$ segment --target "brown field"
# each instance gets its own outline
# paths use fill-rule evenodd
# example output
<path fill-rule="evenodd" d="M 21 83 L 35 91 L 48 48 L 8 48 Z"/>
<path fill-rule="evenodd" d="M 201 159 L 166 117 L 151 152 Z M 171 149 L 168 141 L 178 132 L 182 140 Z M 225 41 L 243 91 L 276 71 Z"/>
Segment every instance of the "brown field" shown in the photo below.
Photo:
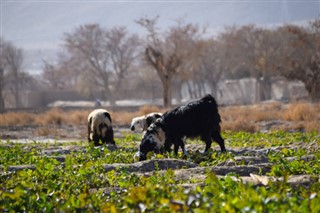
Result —
<path fill-rule="evenodd" d="M 320 132 L 320 104 L 315 104 L 303 102 L 284 104 L 278 102 L 268 103 L 255 105 L 241 106 L 230 106 L 220 107 L 219 111 L 222 118 L 222 131 L 245 131 L 249 132 L 281 130 L 286 131 L 302 131 L 306 132 L 315 131 Z M 12 139 L 40 137 L 66 138 L 83 139 L 86 137 L 86 131 L 87 117 L 91 110 L 87 109 L 79 110 L 66 110 L 58 108 L 54 108 L 38 113 L 32 112 L 9 112 L 0 114 L 0 139 Z M 133 117 L 140 116 L 154 111 L 164 112 L 167 110 L 154 106 L 144 106 L 133 112 L 123 111 L 110 111 L 114 127 L 128 128 Z"/>

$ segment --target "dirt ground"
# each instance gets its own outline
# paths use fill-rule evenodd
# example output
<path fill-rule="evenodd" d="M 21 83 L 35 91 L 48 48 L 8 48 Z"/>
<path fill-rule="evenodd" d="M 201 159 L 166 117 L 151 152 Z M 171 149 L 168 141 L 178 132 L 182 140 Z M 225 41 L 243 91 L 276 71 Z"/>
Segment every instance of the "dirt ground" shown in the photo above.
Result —
<path fill-rule="evenodd" d="M 87 129 L 86 125 L 70 126 L 72 125 L 60 125 L 58 126 L 48 126 L 44 127 L 34 126 L 0 126 L 0 140 L 4 141 L 9 140 L 13 142 L 41 141 L 45 142 L 54 140 L 55 141 L 83 141 L 87 140 Z M 115 137 L 119 138 L 123 137 L 123 132 L 129 132 L 129 126 L 115 126 L 114 131 Z"/>

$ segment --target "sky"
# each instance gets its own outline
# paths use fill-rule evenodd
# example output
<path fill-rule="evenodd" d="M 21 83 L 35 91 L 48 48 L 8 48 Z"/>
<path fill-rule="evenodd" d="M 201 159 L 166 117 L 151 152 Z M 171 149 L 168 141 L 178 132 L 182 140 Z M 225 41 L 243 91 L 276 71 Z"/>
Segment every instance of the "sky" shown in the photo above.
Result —
<path fill-rule="evenodd" d="M 174 25 L 177 20 L 182 19 L 189 23 L 193 23 L 202 26 L 206 25 L 209 32 L 215 34 L 222 30 L 227 26 L 238 25 L 254 24 L 258 26 L 272 26 L 290 23 L 294 23 L 298 24 L 303 23 L 320 18 L 320 0 L 226 0 L 222 1 L 206 0 L 193 1 L 171 0 L 161 1 L 143 0 L 137 1 L 73 0 L 0 0 L 0 32 L 2 37 L 12 42 L 17 46 L 23 49 L 26 54 L 25 68 L 29 71 L 39 72 L 40 66 L 41 58 L 54 55 L 61 47 L 64 33 L 72 32 L 77 27 L 84 24 L 91 24 L 96 23 L 103 27 L 111 28 L 115 26 L 123 26 L 127 28 L 129 32 L 141 34 L 145 33 L 143 28 L 134 22 L 140 18 L 152 18 L 159 16 L 158 22 L 161 29 L 165 29 L 170 26 Z"/>

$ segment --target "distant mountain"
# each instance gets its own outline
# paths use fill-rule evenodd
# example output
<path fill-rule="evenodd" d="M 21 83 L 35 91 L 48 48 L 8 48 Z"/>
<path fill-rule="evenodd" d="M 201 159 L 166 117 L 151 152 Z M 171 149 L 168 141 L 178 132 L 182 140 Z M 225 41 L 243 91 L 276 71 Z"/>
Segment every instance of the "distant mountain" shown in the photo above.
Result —
<path fill-rule="evenodd" d="M 159 25 L 163 28 L 173 25 L 175 20 L 183 18 L 186 22 L 196 23 L 200 25 L 206 25 L 210 28 L 210 32 L 215 33 L 226 26 L 250 24 L 268 26 L 294 22 L 296 23 L 309 21 L 320 17 L 320 1 L 310 1 L 306 0 L 298 1 L 287 1 L 283 0 L 279 1 L 267 0 L 246 1 L 242 0 L 234 1 L 178 1 L 96 1 L 82 0 L 74 1 L 70 0 L 62 1 L 1 1 L 1 33 L 4 38 L 11 41 L 16 45 L 23 48 L 26 55 L 25 66 L 28 71 L 34 73 L 38 73 L 41 69 L 42 59 L 46 58 L 50 60 L 54 60 L 56 52 L 60 47 L 64 33 L 70 32 L 80 25 L 91 23 L 98 23 L 104 27 L 123 26 L 127 27 L 129 31 L 139 33 L 145 33 L 141 27 L 134 22 L 141 17 L 147 17 L 152 18 L 159 15 Z"/>

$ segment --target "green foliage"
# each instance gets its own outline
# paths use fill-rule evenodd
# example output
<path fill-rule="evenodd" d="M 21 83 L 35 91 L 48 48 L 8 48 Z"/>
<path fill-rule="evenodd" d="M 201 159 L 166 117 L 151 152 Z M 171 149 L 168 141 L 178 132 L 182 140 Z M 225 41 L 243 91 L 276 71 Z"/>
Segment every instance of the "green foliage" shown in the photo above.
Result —
<path fill-rule="evenodd" d="M 15 146 L 0 146 L 0 165 L 6 166 L 7 165 L 15 165 L 32 164 L 34 163 L 41 158 L 39 155 L 39 150 L 35 149 L 37 148 L 32 148 L 32 147 L 27 150 L 23 149 L 22 147 L 18 145 L 13 145 Z"/>
<path fill-rule="evenodd" d="M 293 175 L 304 174 L 313 174 L 320 175 L 320 151 L 317 151 L 311 153 L 315 156 L 310 159 L 306 160 L 302 159 L 302 156 L 306 154 L 310 154 L 310 150 L 300 148 L 296 150 L 289 149 L 285 148 L 283 148 L 280 153 L 273 152 L 269 153 L 268 158 L 269 156 L 270 161 L 274 163 L 269 174 L 269 175 L 276 176 L 282 176 L 285 174 Z M 284 157 L 291 157 L 292 160 L 287 160 L 289 159 Z"/>
<path fill-rule="evenodd" d="M 246 132 L 227 132 L 223 134 L 223 137 L 226 138 L 226 145 L 234 147 L 263 147 L 284 146 L 295 143 L 299 142 L 308 143 L 316 143 L 320 144 L 320 137 L 319 133 L 315 132 L 306 133 L 298 132 L 290 133 L 282 131 L 276 131 L 274 132 L 263 133 L 261 132 L 252 133 Z"/>
<path fill-rule="evenodd" d="M 2 167 L 0 179 L 0 212 L 7 212 L 167 212 L 320 212 L 320 193 L 319 171 L 320 151 L 308 145 L 315 144 L 320 145 L 319 136 L 315 133 L 287 133 L 283 132 L 261 133 L 226 132 L 223 136 L 226 140 L 227 149 L 248 147 L 263 148 L 267 150 L 266 155 L 272 164 L 269 175 L 283 177 L 283 181 L 269 182 L 267 186 L 256 186 L 239 181 L 235 181 L 231 174 L 221 178 L 210 172 L 205 173 L 206 180 L 198 185 L 192 185 L 195 181 L 193 179 L 182 181 L 175 177 L 174 171 L 170 169 L 164 172 L 158 169 L 146 175 L 130 172 L 125 169 L 116 169 L 106 172 L 105 165 L 118 163 L 131 164 L 136 151 L 138 136 L 126 135 L 122 138 L 116 140 L 120 148 L 111 152 L 106 145 L 98 148 L 79 142 L 72 144 L 83 147 L 65 155 L 65 160 L 61 162 L 42 153 L 43 148 L 54 149 L 58 146 L 71 145 L 71 144 L 22 144 L 0 143 L 0 163 Z M 232 152 L 222 153 L 218 151 L 211 151 L 204 153 L 198 150 L 188 149 L 189 153 L 186 157 L 179 153 L 176 157 L 172 152 L 161 155 L 150 154 L 149 158 L 173 158 L 189 160 L 202 166 L 214 166 L 229 160 L 234 160 L 236 154 Z M 306 187 L 297 185 L 293 186 L 286 181 L 291 174 L 309 174 L 314 176 L 315 181 Z M 8 171 L 9 166 L 31 164 L 36 168 L 16 171 Z M 306 143 L 302 148 L 291 149 L 286 147 L 297 143 Z M 204 143 L 197 140 L 195 141 L 188 140 L 187 144 L 191 145 Z M 272 148 L 281 145 L 281 149 L 276 151 Z M 191 185 L 190 187 L 185 187 L 182 183 Z M 305 156 L 311 156 L 306 161 Z"/>

